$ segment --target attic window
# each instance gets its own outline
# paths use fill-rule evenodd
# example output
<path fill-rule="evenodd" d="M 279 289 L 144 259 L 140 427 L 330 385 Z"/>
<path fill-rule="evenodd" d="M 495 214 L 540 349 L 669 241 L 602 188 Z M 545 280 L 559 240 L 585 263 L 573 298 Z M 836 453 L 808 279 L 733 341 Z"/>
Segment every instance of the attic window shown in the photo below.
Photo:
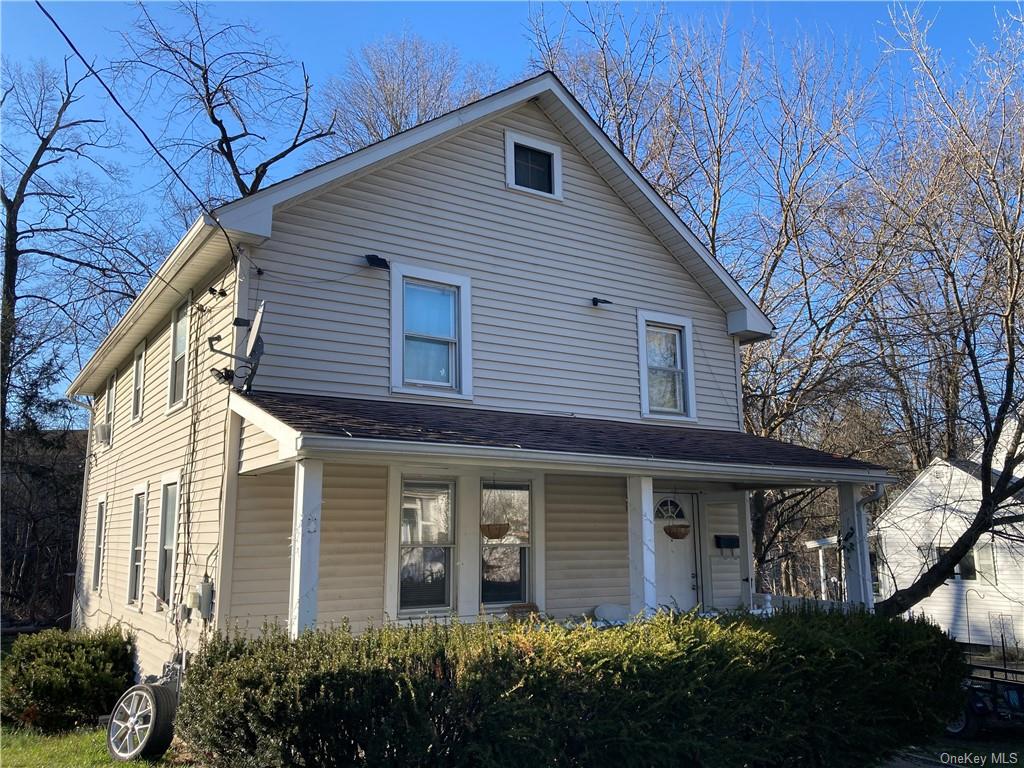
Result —
<path fill-rule="evenodd" d="M 506 171 L 506 183 L 509 188 L 554 198 L 561 199 L 562 195 L 561 172 L 561 149 L 559 145 L 534 137 L 506 130 L 505 137 Z"/>

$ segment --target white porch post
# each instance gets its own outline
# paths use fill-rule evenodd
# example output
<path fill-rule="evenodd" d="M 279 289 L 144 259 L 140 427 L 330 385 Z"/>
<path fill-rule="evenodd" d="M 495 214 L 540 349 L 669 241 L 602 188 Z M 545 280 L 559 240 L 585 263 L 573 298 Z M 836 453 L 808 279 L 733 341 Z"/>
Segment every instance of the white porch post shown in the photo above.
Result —
<path fill-rule="evenodd" d="M 859 503 L 860 495 L 860 487 L 851 483 L 839 483 L 838 488 L 840 515 L 840 538 L 843 545 L 843 573 L 846 601 L 865 606 L 869 611 L 873 609 L 873 596 L 871 582 L 866 516 Z"/>
<path fill-rule="evenodd" d="M 630 612 L 634 615 L 642 613 L 650 615 L 656 611 L 657 603 L 655 559 L 653 477 L 629 477 L 627 486 L 628 496 L 628 526 L 630 581 Z"/>
<path fill-rule="evenodd" d="M 756 575 L 753 560 L 753 550 L 752 531 L 750 513 L 750 496 L 749 492 L 743 492 L 741 501 L 738 505 L 738 530 L 740 538 L 740 549 L 741 605 L 753 609 L 753 596 L 755 592 Z"/>
<path fill-rule="evenodd" d="M 291 545 L 291 566 L 289 592 L 289 634 L 293 639 L 306 629 L 316 625 L 318 596 L 320 531 L 322 505 L 323 461 L 304 459 L 295 463 L 295 474 L 293 504 L 293 519 Z"/>

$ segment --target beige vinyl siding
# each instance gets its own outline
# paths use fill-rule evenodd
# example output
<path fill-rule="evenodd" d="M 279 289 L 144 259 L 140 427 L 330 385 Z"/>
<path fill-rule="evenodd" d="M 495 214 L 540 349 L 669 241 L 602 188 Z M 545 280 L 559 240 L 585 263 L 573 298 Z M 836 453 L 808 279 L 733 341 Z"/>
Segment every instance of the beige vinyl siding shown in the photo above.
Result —
<path fill-rule="evenodd" d="M 387 468 L 325 464 L 319 567 L 318 625 L 338 624 L 347 618 L 356 632 L 383 620 L 384 562 L 387 479 Z M 249 631 L 257 631 L 266 622 L 286 624 L 288 594 L 294 470 L 289 468 L 260 475 L 240 477 L 238 487 L 230 615 L 232 624 Z"/>
<path fill-rule="evenodd" d="M 883 594 L 887 595 L 914 582 L 926 566 L 920 547 L 949 547 L 966 529 L 968 521 L 977 512 L 981 493 L 980 482 L 968 474 L 942 463 L 935 463 L 928 467 L 888 510 L 877 524 L 885 563 L 883 570 Z M 999 637 L 992 637 L 992 618 L 1001 615 L 1011 617 L 1017 641 L 1024 642 L 1024 556 L 1003 542 L 984 535 L 974 551 L 977 576 L 975 580 L 950 579 L 912 609 L 913 613 L 926 615 L 961 642 L 968 642 L 968 613 L 970 618 L 970 640 L 976 644 L 999 644 Z M 991 556 L 993 546 L 995 551 L 995 564 Z"/>
<path fill-rule="evenodd" d="M 204 340 L 218 333 L 231 338 L 233 315 L 233 273 L 225 268 L 225 273 L 204 281 L 194 295 L 209 311 L 191 310 L 189 403 L 186 407 L 167 412 L 170 344 L 170 316 L 147 338 L 142 420 L 131 423 L 132 355 L 119 363 L 112 446 L 92 444 L 93 457 L 86 492 L 87 501 L 78 582 L 80 622 L 92 628 L 121 620 L 135 628 L 140 673 L 157 674 L 174 650 L 174 630 L 166 612 L 157 611 L 155 596 L 160 527 L 161 477 L 166 473 L 185 469 L 191 416 L 198 417 L 198 440 L 192 461 L 194 467 L 190 494 L 184 476 L 178 490 L 182 502 L 190 495 L 191 520 L 188 526 L 183 510 L 179 515 L 175 592 L 181 594 L 183 573 L 189 590 L 201 579 L 208 556 L 217 547 L 223 462 L 227 390 L 206 372 L 213 366 L 223 366 L 223 359 L 210 353 Z M 148 485 L 141 608 L 127 605 L 133 496 L 137 485 Z M 105 495 L 107 502 L 102 590 L 97 593 L 90 590 L 97 502 Z M 195 647 L 199 632 L 198 622 L 192 622 L 181 635 L 187 647 Z M 228 296 L 213 298 L 205 291 L 210 284 L 228 291 Z M 102 392 L 94 400 L 102 406 Z"/>
<path fill-rule="evenodd" d="M 277 440 L 249 421 L 242 420 L 238 471 L 243 473 L 258 470 L 274 464 L 278 462 L 278 445 Z"/>
<path fill-rule="evenodd" d="M 548 476 L 545 480 L 546 564 L 546 610 L 558 618 L 589 613 L 600 603 L 613 603 L 628 606 L 630 601 L 629 580 L 626 483 L 624 478 L 592 476 Z"/>
<path fill-rule="evenodd" d="M 704 513 L 707 519 L 707 541 L 702 544 L 708 553 L 707 558 L 711 588 L 712 607 L 721 610 L 737 608 L 741 603 L 741 551 L 718 550 L 715 546 L 715 535 L 739 535 L 738 504 L 743 502 L 731 501 L 709 501 L 704 506 Z"/>
<path fill-rule="evenodd" d="M 252 277 L 251 298 L 267 301 L 263 334 L 268 346 L 255 384 L 258 388 L 372 398 L 389 396 L 389 273 L 364 267 L 363 254 L 375 253 L 389 259 L 472 277 L 474 407 L 577 414 L 638 421 L 640 410 L 636 312 L 638 308 L 692 317 L 699 426 L 738 429 L 735 348 L 722 311 L 535 106 L 529 105 L 402 160 L 275 213 L 272 239 L 253 252 L 265 274 Z M 506 127 L 563 145 L 564 201 L 555 201 L 505 188 L 503 131 Z M 597 309 L 590 304 L 594 295 L 615 302 Z"/>

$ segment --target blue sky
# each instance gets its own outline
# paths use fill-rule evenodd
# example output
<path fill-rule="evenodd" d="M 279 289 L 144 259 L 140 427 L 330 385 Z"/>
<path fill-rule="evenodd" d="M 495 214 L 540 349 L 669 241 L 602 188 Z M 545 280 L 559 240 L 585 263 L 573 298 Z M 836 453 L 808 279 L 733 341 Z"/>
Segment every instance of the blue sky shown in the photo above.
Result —
<path fill-rule="evenodd" d="M 271 30 L 285 54 L 305 62 L 315 85 L 342 68 L 348 54 L 368 42 L 407 28 L 430 40 L 456 45 L 465 60 L 493 65 L 501 82 L 515 81 L 526 71 L 531 53 L 527 25 L 531 4 L 516 2 L 451 2 L 447 3 L 407 2 L 221 2 L 212 4 L 219 17 L 238 16 L 252 21 L 264 31 Z M 757 21 L 769 20 L 778 38 L 787 38 L 799 32 L 830 32 L 847 41 L 868 64 L 877 54 L 876 36 L 886 31 L 889 6 L 885 3 L 851 2 L 796 3 L 735 3 L 679 2 L 668 5 L 669 13 L 682 19 L 702 15 L 715 18 L 727 13 L 735 29 L 751 28 Z M 49 2 L 45 4 L 85 54 L 101 64 L 116 56 L 120 46 L 119 32 L 129 29 L 136 13 L 131 3 Z M 988 2 L 935 2 L 924 5 L 927 15 L 936 19 L 931 38 L 945 53 L 947 61 L 961 67 L 969 65 L 972 42 L 985 42 L 992 35 L 994 12 L 1011 6 Z M 68 52 L 64 42 L 32 2 L 0 2 L 0 40 L 4 57 L 17 62 L 40 57 L 56 62 Z M 146 153 L 136 136 L 131 137 L 138 150 L 140 187 L 157 178 L 155 165 L 142 163 Z M 157 133 L 157 118 L 144 112 L 135 115 L 153 134 Z M 302 168 L 302 157 L 278 169 L 276 179 Z M 559 3 L 548 3 L 549 16 L 556 19 L 562 11 Z M 97 91 L 90 98 L 102 98 Z"/>

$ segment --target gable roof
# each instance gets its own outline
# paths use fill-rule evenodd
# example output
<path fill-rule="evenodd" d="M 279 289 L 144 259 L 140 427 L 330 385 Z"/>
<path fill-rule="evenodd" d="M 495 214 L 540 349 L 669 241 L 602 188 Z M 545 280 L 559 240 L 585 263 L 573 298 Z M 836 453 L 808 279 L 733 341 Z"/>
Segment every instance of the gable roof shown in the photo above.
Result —
<path fill-rule="evenodd" d="M 334 185 L 345 183 L 431 146 L 531 101 L 538 106 L 667 249 L 727 314 L 727 330 L 744 344 L 769 337 L 775 327 L 729 272 L 714 257 L 617 147 L 552 72 L 544 72 L 417 126 L 266 187 L 252 195 L 223 205 L 197 220 L 70 385 L 68 396 L 98 391 L 115 363 L 127 357 L 148 332 L 181 300 L 182 291 L 194 287 L 180 279 L 183 273 L 197 280 L 228 259 L 231 252 L 220 232 L 227 232 L 235 243 L 257 244 L 271 236 L 274 212 L 290 207 Z"/>
<path fill-rule="evenodd" d="M 537 105 L 663 244 L 672 255 L 728 314 L 728 332 L 747 342 L 769 337 L 773 329 L 772 323 L 726 269 L 718 262 L 611 140 L 552 72 L 545 72 L 376 143 L 272 185 L 251 196 L 224 205 L 215 212 L 220 223 L 230 231 L 244 232 L 251 237 L 270 237 L 274 211 L 295 204 L 327 188 L 421 150 L 531 101 Z"/>
<path fill-rule="evenodd" d="M 883 467 L 842 456 L 740 432 L 471 408 L 446 405 L 318 396 L 284 392 L 256 391 L 239 396 L 302 436 L 303 444 L 315 445 L 323 437 L 340 450 L 375 448 L 408 451 L 412 445 L 423 444 L 431 450 L 463 448 L 477 456 L 485 451 L 553 459 L 561 455 L 610 459 L 680 470 L 699 465 L 730 465 L 739 473 L 757 467 L 819 480 L 858 479 L 874 482 L 893 479 Z"/>

